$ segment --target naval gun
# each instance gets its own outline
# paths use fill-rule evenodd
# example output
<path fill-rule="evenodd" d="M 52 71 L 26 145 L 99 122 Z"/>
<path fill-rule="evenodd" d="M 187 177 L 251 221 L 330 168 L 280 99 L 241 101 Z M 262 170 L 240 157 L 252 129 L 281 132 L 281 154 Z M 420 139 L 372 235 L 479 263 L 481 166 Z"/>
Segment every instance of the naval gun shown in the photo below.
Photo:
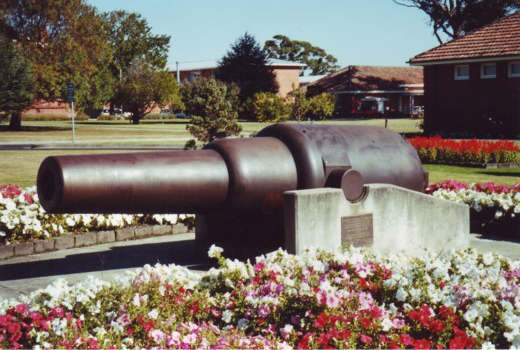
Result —
<path fill-rule="evenodd" d="M 252 138 L 227 138 L 213 141 L 200 150 L 180 151 L 161 151 L 141 153 L 59 156 L 48 156 L 40 166 L 37 178 L 37 189 L 40 201 L 46 211 L 54 213 L 196 213 L 197 241 L 235 246 L 240 243 L 258 247 L 260 252 L 283 245 L 283 195 L 285 191 L 326 187 L 341 188 L 347 200 L 354 202 L 362 200 L 366 193 L 366 184 L 379 183 L 391 184 L 418 191 L 424 190 L 428 183 L 428 176 L 412 146 L 398 134 L 387 129 L 372 126 L 301 124 L 282 123 L 268 126 Z"/>

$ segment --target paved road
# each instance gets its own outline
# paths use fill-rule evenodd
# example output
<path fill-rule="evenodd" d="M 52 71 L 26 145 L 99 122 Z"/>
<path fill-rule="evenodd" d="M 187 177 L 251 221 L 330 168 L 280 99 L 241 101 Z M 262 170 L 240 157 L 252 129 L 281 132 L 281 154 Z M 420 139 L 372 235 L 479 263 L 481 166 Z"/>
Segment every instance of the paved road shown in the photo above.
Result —
<path fill-rule="evenodd" d="M 64 250 L 0 261 L 0 298 L 13 298 L 23 293 L 27 293 L 46 286 L 58 278 L 64 278 L 71 282 L 76 282 L 90 275 L 105 280 L 112 280 L 126 271 L 138 268 L 146 264 L 154 264 L 158 262 L 165 264 L 175 263 L 189 268 L 196 271 L 205 271 L 211 266 L 204 252 L 197 252 L 193 232 L 185 234 L 171 235 L 124 242 L 116 242 L 102 245 Z M 470 246 L 483 253 L 490 251 L 506 256 L 516 260 L 520 259 L 520 242 L 484 239 L 477 235 L 472 235 Z"/>

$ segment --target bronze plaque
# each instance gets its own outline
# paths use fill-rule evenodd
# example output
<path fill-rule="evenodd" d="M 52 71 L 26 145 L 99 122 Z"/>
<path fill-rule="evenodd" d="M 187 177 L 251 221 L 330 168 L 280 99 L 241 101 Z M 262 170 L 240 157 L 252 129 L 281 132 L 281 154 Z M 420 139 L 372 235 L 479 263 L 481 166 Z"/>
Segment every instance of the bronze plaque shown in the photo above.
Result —
<path fill-rule="evenodd" d="M 351 245 L 359 247 L 360 246 L 371 246 L 373 243 L 373 218 L 372 214 L 366 214 L 362 215 L 352 216 L 347 216 L 341 217 L 341 235 L 342 245 L 349 246 Z"/>

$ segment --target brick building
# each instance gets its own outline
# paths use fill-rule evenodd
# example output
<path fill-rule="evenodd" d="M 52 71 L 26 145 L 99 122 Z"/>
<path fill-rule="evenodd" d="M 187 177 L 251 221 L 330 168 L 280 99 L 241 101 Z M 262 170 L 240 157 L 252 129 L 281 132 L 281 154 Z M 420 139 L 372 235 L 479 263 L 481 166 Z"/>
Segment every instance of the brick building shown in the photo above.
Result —
<path fill-rule="evenodd" d="M 404 116 L 411 115 L 416 109 L 423 104 L 423 73 L 421 67 L 360 66 L 349 66 L 307 85 L 307 94 L 314 95 L 325 92 L 337 95 L 336 114 L 340 116 L 361 116 L 394 115 Z"/>
<path fill-rule="evenodd" d="M 473 31 L 462 37 L 451 41 L 422 53 L 410 59 L 411 65 L 424 67 L 425 100 L 425 132 L 430 133 L 444 133 L 458 135 L 492 136 L 497 135 L 520 136 L 520 12 L 517 12 L 480 29 Z"/>
<path fill-rule="evenodd" d="M 299 77 L 301 69 L 306 66 L 300 63 L 276 59 L 269 59 L 267 65 L 271 67 L 275 76 L 276 81 L 278 85 L 278 94 L 283 97 L 287 96 L 288 93 L 294 89 L 299 87 Z M 214 76 L 216 70 L 218 66 L 218 61 L 203 61 L 202 62 L 188 63 L 181 63 L 179 66 L 179 79 L 181 82 L 186 81 L 191 81 L 197 77 L 204 77 L 208 78 Z"/>

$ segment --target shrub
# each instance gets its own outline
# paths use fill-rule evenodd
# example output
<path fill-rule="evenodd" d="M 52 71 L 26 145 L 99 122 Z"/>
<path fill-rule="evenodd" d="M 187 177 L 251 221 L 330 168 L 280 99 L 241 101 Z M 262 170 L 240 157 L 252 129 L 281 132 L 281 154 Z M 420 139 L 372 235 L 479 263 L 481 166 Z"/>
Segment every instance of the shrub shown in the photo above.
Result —
<path fill-rule="evenodd" d="M 470 207 L 470 211 L 473 224 L 472 232 L 491 233 L 495 234 L 500 233 L 515 234 L 520 233 L 520 184 L 511 187 L 499 185 L 492 183 L 479 183 L 467 185 L 464 183 L 452 180 L 442 182 L 433 184 L 426 188 L 425 193 L 447 200 L 464 203 Z"/>
<path fill-rule="evenodd" d="M 289 108 L 284 99 L 275 93 L 269 92 L 260 92 L 255 94 L 252 98 L 247 101 L 246 105 L 246 109 L 249 119 L 255 120 L 260 122 L 285 120 L 288 116 Z"/>
<path fill-rule="evenodd" d="M 307 114 L 309 107 L 309 101 L 306 97 L 305 92 L 300 88 L 294 90 L 289 93 L 289 98 L 293 101 L 290 105 L 290 119 L 299 121 L 304 120 Z"/>
<path fill-rule="evenodd" d="M 295 257 L 280 250 L 256 258 L 253 262 L 223 259 L 221 248 L 212 246 L 207 254 L 218 260 L 219 266 L 201 274 L 173 264 L 149 266 L 130 272 L 117 282 L 109 283 L 91 278 L 71 286 L 64 280 L 58 280 L 50 286 L 14 300 L 0 300 L 0 348 L 110 348 L 241 349 L 362 349 L 418 348 L 425 349 L 517 348 L 520 344 L 520 310 L 518 306 L 520 285 L 520 263 L 490 253 L 480 254 L 470 249 L 442 254 L 424 253 L 422 257 L 408 257 L 404 255 L 375 255 L 367 249 L 352 248 L 336 253 L 312 250 Z"/>
<path fill-rule="evenodd" d="M 82 232 L 111 229 L 140 224 L 174 224 L 178 221 L 191 220 L 185 215 L 177 215 L 173 214 L 163 215 L 145 215 L 141 214 L 129 215 L 113 214 L 109 215 L 95 214 L 47 214 L 40 204 L 35 187 L 23 189 L 15 185 L 0 185 L 0 244 L 7 244 L 28 241 L 36 239 L 45 239 L 58 236 L 66 232 Z"/>
<path fill-rule="evenodd" d="M 193 83 L 183 85 L 182 89 L 183 101 L 186 108 L 186 114 L 192 116 L 191 122 L 186 127 L 194 137 L 203 142 L 210 142 L 218 138 L 239 134 L 241 130 L 241 126 L 237 123 L 238 112 L 237 114 L 238 89 L 236 85 L 223 83 L 214 79 L 198 78 Z"/>
<path fill-rule="evenodd" d="M 433 137 L 423 137 L 409 138 L 408 141 L 416 150 L 421 161 L 425 163 L 431 163 L 469 165 L 484 165 L 488 163 L 511 163 L 520 161 L 520 148 L 514 141 L 488 141 L 475 139 L 458 141 L 449 139 L 444 139 L 439 136 Z"/>
<path fill-rule="evenodd" d="M 323 120 L 331 117 L 334 111 L 335 107 L 336 100 L 336 96 L 326 93 L 322 93 L 309 99 L 309 103 L 306 115 L 306 119 L 307 118 L 314 120 Z"/>

